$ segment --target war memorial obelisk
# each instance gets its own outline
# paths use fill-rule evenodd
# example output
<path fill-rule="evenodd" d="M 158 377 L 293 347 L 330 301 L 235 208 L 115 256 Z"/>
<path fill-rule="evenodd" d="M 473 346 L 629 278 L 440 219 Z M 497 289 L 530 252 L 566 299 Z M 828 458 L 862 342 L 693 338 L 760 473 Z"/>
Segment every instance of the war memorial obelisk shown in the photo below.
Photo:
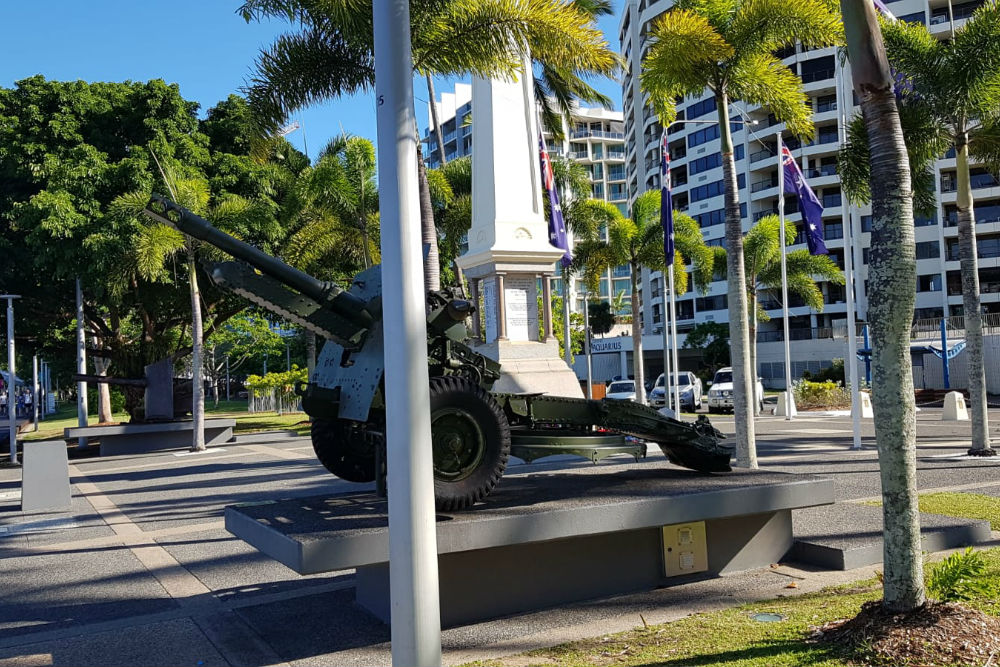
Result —
<path fill-rule="evenodd" d="M 532 75 L 529 65 L 523 65 L 517 81 L 474 78 L 472 86 L 473 129 L 472 186 L 472 224 L 468 236 L 468 252 L 457 260 L 470 284 L 474 303 L 482 303 L 482 312 L 473 316 L 474 349 L 502 363 L 503 375 L 493 389 L 499 392 L 527 392 L 576 397 L 583 396 L 578 378 L 559 354 L 558 343 L 552 331 L 552 301 L 550 279 L 564 251 L 549 244 L 544 208 L 538 147 L 539 133 Z M 541 335 L 538 326 L 540 316 L 543 324 Z M 542 308 L 539 314 L 539 282 Z"/>

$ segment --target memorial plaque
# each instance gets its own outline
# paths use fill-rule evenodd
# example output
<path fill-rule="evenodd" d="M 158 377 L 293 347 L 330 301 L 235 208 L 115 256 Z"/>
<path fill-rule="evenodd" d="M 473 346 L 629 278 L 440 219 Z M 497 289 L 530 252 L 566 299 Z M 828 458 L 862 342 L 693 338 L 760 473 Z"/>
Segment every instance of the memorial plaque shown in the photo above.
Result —
<path fill-rule="evenodd" d="M 538 341 L 538 316 L 536 279 L 532 276 L 508 276 L 504 284 L 507 329 L 507 338 L 512 341 Z"/>
<path fill-rule="evenodd" d="M 498 336 L 497 325 L 497 312 L 496 283 L 494 279 L 484 280 L 482 286 L 483 304 L 485 327 L 485 342 L 492 342 L 496 340 Z"/>

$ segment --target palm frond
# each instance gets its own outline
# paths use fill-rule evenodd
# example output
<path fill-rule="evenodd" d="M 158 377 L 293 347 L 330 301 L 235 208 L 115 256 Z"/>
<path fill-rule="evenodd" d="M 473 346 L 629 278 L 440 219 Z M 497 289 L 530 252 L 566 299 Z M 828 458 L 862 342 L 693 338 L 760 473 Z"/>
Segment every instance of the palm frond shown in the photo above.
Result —
<path fill-rule="evenodd" d="M 140 276 L 154 282 L 163 279 L 165 275 L 165 263 L 168 258 L 183 248 L 185 243 L 184 234 L 169 226 L 159 223 L 143 227 L 136 240 L 135 255 L 135 267 Z"/>
<path fill-rule="evenodd" d="M 758 104 L 771 110 L 779 121 L 784 121 L 791 132 L 800 137 L 812 137 L 813 132 L 812 111 L 808 103 L 809 99 L 804 92 L 801 79 L 770 52 L 748 53 L 734 62 L 728 83 L 730 96 L 734 99 L 741 99 L 751 104 Z"/>
<path fill-rule="evenodd" d="M 718 63 L 732 56 L 735 51 L 716 30 L 705 16 L 681 7 L 665 13 L 655 20 L 650 31 L 648 52 L 643 61 L 640 77 L 643 90 L 648 93 L 655 110 L 665 124 L 671 122 L 676 118 L 676 100 L 679 96 L 701 94 L 706 85 L 712 86 L 715 82 Z"/>
<path fill-rule="evenodd" d="M 1000 122 L 991 120 L 970 133 L 969 151 L 976 161 L 981 162 L 995 175 L 1000 174 Z"/>
<path fill-rule="evenodd" d="M 728 42 L 733 45 L 738 59 L 745 55 L 768 53 L 800 42 L 807 47 L 820 47 L 843 43 L 843 25 L 838 11 L 833 11 L 830 5 L 822 0 L 798 0 L 791 2 L 784 0 L 745 0 L 739 3 L 725 34 Z"/>

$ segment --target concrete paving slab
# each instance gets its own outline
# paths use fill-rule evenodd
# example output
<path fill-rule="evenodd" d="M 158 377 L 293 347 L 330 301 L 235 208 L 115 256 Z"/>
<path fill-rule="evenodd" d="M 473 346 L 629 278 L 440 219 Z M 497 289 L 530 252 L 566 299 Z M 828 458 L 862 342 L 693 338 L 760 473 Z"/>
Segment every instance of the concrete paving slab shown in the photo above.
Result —
<path fill-rule="evenodd" d="M 44 553 L 4 558 L 0 570 L 0 586 L 4 602 L 0 606 L 0 638 L 146 614 L 175 609 L 178 604 L 170 598 L 153 576 L 126 547 L 105 547 L 50 554 Z"/>
<path fill-rule="evenodd" d="M 78 636 L 39 644 L 29 644 L 13 648 L 0 649 L 0 667 L 40 667 L 50 665 L 57 667 L 175 667 L 179 665 L 206 667 L 226 667 L 230 665 L 192 619 L 176 619 L 156 623 L 129 627 L 127 632 L 109 631 L 93 634 L 82 634 Z"/>
<path fill-rule="evenodd" d="M 883 542 L 882 535 L 883 519 L 881 507 L 854 503 L 837 503 L 829 506 L 807 508 L 793 512 L 793 533 L 796 539 L 786 559 L 837 570 L 847 570 L 879 563 L 883 561 Z M 990 522 L 920 513 L 922 550 L 926 552 L 934 552 L 946 549 L 977 544 L 990 539 Z"/>

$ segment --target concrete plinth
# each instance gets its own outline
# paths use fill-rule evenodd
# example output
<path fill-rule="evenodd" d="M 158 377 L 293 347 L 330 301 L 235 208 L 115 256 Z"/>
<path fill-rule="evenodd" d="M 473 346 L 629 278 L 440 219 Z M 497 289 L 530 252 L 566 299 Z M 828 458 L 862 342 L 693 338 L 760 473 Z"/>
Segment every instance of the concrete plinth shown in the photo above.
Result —
<path fill-rule="evenodd" d="M 778 561 L 792 545 L 790 509 L 833 502 L 833 481 L 812 476 L 748 471 L 709 476 L 685 471 L 660 462 L 651 462 L 506 477 L 488 499 L 467 512 L 438 516 L 437 528 L 442 624 L 455 625 L 577 601 L 642 590 L 703 577 L 762 567 Z M 357 601 L 379 618 L 389 621 L 387 502 L 367 493 L 317 497 L 251 506 L 226 508 L 226 529 L 301 574 L 357 568 Z M 668 549 L 663 528 L 680 525 L 706 536 L 700 557 L 688 559 L 692 565 L 703 559 L 704 567 L 688 566 L 683 576 L 667 576 Z"/>
<path fill-rule="evenodd" d="M 861 418 L 873 418 L 873 408 L 870 395 L 868 392 L 862 391 L 858 392 L 860 406 L 859 406 L 861 413 Z"/>
<path fill-rule="evenodd" d="M 786 414 L 786 392 L 782 392 L 778 394 L 777 403 L 774 414 L 777 416 L 790 416 Z M 791 404 L 791 416 L 794 417 L 798 415 L 794 400 L 794 396 L 793 395 L 790 402 Z"/>
<path fill-rule="evenodd" d="M 23 457 L 21 503 L 21 512 L 45 512 L 70 510 L 71 504 L 71 495 L 68 466 L 68 457 L 66 441 L 61 440 L 36 442 L 25 442 L 23 448 Z"/>
<path fill-rule="evenodd" d="M 960 392 L 955 391 L 947 393 L 944 400 L 942 415 L 941 419 L 944 421 L 968 421 L 969 417 L 964 397 Z"/>
<path fill-rule="evenodd" d="M 64 429 L 64 437 L 69 438 L 87 437 L 100 439 L 100 456 L 143 453 L 162 450 L 177 449 L 192 446 L 193 421 L 175 421 L 149 424 L 126 424 L 69 428 Z M 220 445 L 229 441 L 233 438 L 234 419 L 206 419 L 204 423 L 205 441 L 206 446 Z"/>
<path fill-rule="evenodd" d="M 493 390 L 501 393 L 544 393 L 559 396 L 583 398 L 583 392 L 579 380 L 573 371 L 558 354 L 558 342 L 554 340 L 547 342 L 524 342 L 498 341 L 476 345 L 475 350 L 502 363 L 502 375 L 499 381 L 494 385 Z"/>

